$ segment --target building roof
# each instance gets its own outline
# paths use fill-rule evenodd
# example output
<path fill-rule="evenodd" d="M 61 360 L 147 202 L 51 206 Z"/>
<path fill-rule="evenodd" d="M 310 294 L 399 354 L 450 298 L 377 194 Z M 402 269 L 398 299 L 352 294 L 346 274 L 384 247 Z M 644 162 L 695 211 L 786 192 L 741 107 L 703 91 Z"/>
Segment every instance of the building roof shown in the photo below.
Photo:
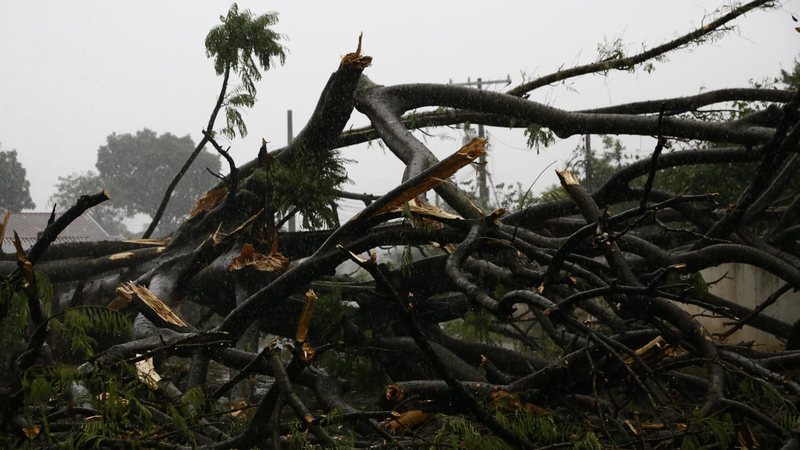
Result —
<path fill-rule="evenodd" d="M 15 230 L 18 235 L 24 249 L 28 249 L 37 241 L 39 234 L 46 228 L 50 212 L 14 212 L 10 214 L 2 242 L 2 251 L 6 253 L 14 252 L 13 238 Z M 110 236 L 90 215 L 84 214 L 72 222 L 57 238 L 54 243 L 118 240 L 118 237 Z M 5 214 L 0 213 L 0 224 Z"/>

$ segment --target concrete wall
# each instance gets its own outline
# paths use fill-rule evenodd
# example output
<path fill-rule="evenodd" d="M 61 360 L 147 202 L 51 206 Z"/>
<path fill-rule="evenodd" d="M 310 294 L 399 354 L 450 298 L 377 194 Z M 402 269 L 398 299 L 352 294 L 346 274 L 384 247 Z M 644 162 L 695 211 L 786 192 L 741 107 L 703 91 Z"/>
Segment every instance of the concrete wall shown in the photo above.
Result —
<path fill-rule="evenodd" d="M 752 309 L 762 302 L 785 284 L 783 280 L 756 267 L 744 264 L 735 263 L 722 265 L 702 271 L 703 278 L 708 283 L 718 282 L 709 286 L 709 291 L 713 294 Z M 776 302 L 764 311 L 767 315 L 791 324 L 800 319 L 800 292 L 790 290 L 779 298 Z M 746 326 L 726 340 L 727 344 L 745 341 L 755 341 L 755 349 L 763 351 L 782 350 L 784 346 L 782 342 L 771 335 L 751 327 Z M 698 317 L 711 333 L 723 332 L 729 328 L 731 320 L 726 318 Z M 708 313 L 701 308 L 693 307 L 686 308 L 694 314 Z"/>

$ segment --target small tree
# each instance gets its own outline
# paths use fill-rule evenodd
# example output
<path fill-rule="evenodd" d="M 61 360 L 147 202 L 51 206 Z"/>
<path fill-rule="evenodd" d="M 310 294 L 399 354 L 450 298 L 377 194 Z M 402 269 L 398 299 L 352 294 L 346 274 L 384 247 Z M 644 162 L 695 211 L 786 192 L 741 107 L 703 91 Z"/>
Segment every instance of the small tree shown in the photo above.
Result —
<path fill-rule="evenodd" d="M 29 188 L 30 184 L 26 177 L 26 171 L 22 165 L 17 161 L 17 150 L 11 150 L 9 151 L 0 151 L 0 210 L 17 211 L 27 208 L 34 208 L 35 205 L 31 198 Z"/>
<path fill-rule="evenodd" d="M 222 23 L 210 31 L 205 41 L 207 57 L 214 59 L 214 66 L 217 74 L 224 76 L 217 101 L 204 131 L 204 136 L 165 190 L 163 197 L 150 225 L 143 235 L 144 239 L 150 237 L 158 224 L 169 202 L 175 187 L 191 165 L 196 157 L 213 136 L 216 119 L 220 109 L 225 108 L 226 124 L 221 133 L 229 138 L 233 138 L 238 130 L 241 137 L 247 135 L 247 129 L 238 108 L 254 106 L 256 91 L 255 83 L 262 77 L 259 68 L 269 70 L 275 57 L 283 64 L 286 56 L 284 47 L 280 43 L 282 36 L 269 28 L 277 23 L 277 13 L 271 12 L 255 17 L 250 10 L 239 11 L 238 5 L 234 3 L 226 16 L 219 16 Z M 241 81 L 240 85 L 228 91 L 231 72 L 237 74 Z"/>

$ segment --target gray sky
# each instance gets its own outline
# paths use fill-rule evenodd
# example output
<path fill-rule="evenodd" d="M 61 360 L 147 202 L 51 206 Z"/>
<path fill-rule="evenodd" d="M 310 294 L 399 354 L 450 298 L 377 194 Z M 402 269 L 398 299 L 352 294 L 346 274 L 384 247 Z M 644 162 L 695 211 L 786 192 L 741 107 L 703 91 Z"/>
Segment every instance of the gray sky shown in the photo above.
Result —
<path fill-rule="evenodd" d="M 198 140 L 221 84 L 204 52 L 204 36 L 227 11 L 230 1 L 80 1 L 1 0 L 0 15 L 0 142 L 4 150 L 16 149 L 27 172 L 37 210 L 45 209 L 58 177 L 94 168 L 97 150 L 111 133 L 133 133 L 145 127 Z M 307 120 L 328 77 L 344 54 L 354 50 L 359 32 L 364 32 L 364 52 L 375 59 L 365 73 L 378 84 L 461 81 L 470 78 L 496 79 L 510 75 L 515 85 L 525 76 L 544 75 L 564 66 L 594 61 L 599 43 L 622 38 L 628 53 L 672 39 L 702 24 L 704 16 L 727 1 L 652 1 L 630 0 L 586 1 L 405 1 L 242 1 L 238 4 L 257 13 L 272 10 L 281 14 L 277 31 L 286 34 L 289 53 L 286 64 L 267 72 L 258 86 L 258 104 L 244 116 L 251 134 L 231 142 L 233 156 L 240 165 L 255 156 L 262 136 L 272 142 L 273 149 L 286 143 L 286 109 L 293 109 L 296 133 Z M 593 76 L 536 91 L 530 98 L 568 109 L 604 106 L 628 101 L 694 94 L 703 89 L 746 86 L 748 81 L 776 75 L 780 67 L 788 68 L 800 49 L 800 38 L 790 14 L 798 15 L 798 0 L 791 0 L 778 10 L 753 12 L 735 22 L 738 29 L 716 42 L 670 55 L 666 63 L 656 63 L 655 73 L 615 73 L 607 78 Z M 577 145 L 577 137 L 540 152 L 525 150 L 523 133 L 490 129 L 492 144 L 490 166 L 494 181 L 530 183 L 544 166 L 567 155 Z M 399 183 L 403 167 L 389 152 L 374 145 L 347 148 L 342 155 L 360 163 L 348 166 L 354 184 L 345 189 L 379 194 Z M 443 156 L 456 150 L 461 142 L 454 131 L 427 140 L 436 154 Z M 650 150 L 651 141 L 637 138 L 626 141 L 630 147 Z M 355 111 L 351 122 L 361 126 L 367 120 Z M 552 184 L 555 179 L 549 175 L 539 185 Z M 343 205 L 353 211 L 356 203 Z"/>

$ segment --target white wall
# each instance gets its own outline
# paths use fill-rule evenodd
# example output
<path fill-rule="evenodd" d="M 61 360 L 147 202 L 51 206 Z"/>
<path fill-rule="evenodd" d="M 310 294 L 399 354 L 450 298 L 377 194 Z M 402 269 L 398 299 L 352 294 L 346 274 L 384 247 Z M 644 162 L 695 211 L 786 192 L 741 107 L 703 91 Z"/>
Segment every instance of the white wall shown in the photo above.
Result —
<path fill-rule="evenodd" d="M 701 271 L 706 283 L 718 282 L 709 286 L 709 292 L 713 294 L 752 309 L 762 302 L 786 283 L 781 279 L 756 267 L 744 264 L 735 263 L 723 265 Z M 790 290 L 764 311 L 767 315 L 791 324 L 800 319 L 800 292 Z M 727 339 L 726 343 L 735 343 L 745 341 L 755 341 L 755 349 L 765 351 L 783 350 L 783 343 L 771 335 L 751 327 L 746 326 Z M 723 318 L 699 317 L 701 321 L 709 330 L 712 334 L 723 332 L 730 327 L 731 319 Z M 687 307 L 694 314 L 711 314 L 697 307 Z"/>

